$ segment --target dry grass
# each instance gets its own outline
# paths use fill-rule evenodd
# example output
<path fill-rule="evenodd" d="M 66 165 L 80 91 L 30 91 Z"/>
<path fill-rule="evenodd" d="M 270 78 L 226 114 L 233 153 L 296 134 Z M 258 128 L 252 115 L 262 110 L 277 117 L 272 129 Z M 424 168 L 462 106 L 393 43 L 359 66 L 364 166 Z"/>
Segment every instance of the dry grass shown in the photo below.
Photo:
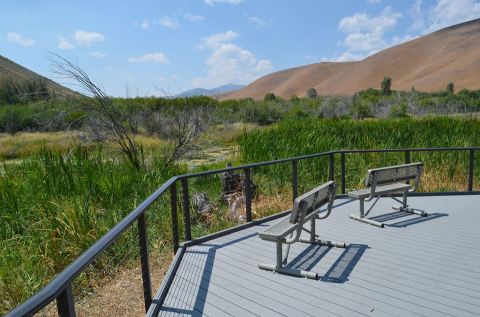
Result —
<path fill-rule="evenodd" d="M 33 133 L 29 132 L 24 132 L 13 135 L 4 133 L 0 133 L 0 159 L 8 160 L 25 158 L 36 154 L 46 149 L 58 153 L 67 153 L 72 147 L 72 145 L 79 142 L 80 132 L 76 131 L 68 132 L 47 132 L 43 133 L 37 132 Z M 165 142 L 158 138 L 140 135 L 136 135 L 136 139 L 142 146 L 145 154 L 153 154 L 160 151 L 164 147 Z M 118 146 L 112 144 L 107 147 L 107 150 L 115 152 L 119 150 Z M 91 142 L 90 146 L 95 146 Z"/>

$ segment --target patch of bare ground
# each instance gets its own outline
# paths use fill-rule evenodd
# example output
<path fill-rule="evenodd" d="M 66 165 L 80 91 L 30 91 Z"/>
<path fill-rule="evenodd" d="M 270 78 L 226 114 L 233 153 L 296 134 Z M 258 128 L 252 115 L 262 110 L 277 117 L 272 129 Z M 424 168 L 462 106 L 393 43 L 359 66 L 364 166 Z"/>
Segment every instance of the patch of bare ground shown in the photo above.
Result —
<path fill-rule="evenodd" d="M 145 310 L 143 296 L 142 278 L 140 266 L 134 263 L 122 266 L 117 268 L 115 273 L 99 279 L 89 291 L 76 289 L 73 291 L 80 294 L 76 296 L 75 309 L 78 317 L 94 316 L 99 317 L 109 317 L 114 316 L 118 317 L 145 316 Z M 150 255 L 150 264 L 152 284 L 152 292 L 155 294 L 173 258 L 172 253 L 166 250 L 163 252 Z M 55 302 L 52 302 L 35 316 L 50 317 L 58 316 Z"/>

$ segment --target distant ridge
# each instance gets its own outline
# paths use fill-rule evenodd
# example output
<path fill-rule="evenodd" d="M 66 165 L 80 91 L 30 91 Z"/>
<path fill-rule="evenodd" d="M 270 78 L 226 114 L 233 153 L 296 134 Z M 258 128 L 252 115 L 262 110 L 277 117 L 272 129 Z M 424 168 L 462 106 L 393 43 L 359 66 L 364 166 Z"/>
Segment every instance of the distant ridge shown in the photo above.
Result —
<path fill-rule="evenodd" d="M 70 96 L 79 95 L 78 93 L 59 84 L 26 68 L 0 55 L 0 80 L 8 78 L 18 81 L 29 80 L 41 78 L 47 81 L 47 84 L 50 90 L 61 96 Z"/>
<path fill-rule="evenodd" d="M 270 74 L 260 78 L 242 89 L 221 95 L 220 99 L 242 98 L 251 97 L 257 99 L 263 98 L 266 93 L 272 92 L 287 99 L 294 95 L 305 96 L 307 89 L 313 87 L 322 95 L 350 95 L 361 90 L 371 88 L 379 88 L 381 80 L 387 75 L 392 78 L 392 89 L 399 90 L 409 90 L 414 86 L 416 90 L 430 92 L 444 89 L 449 82 L 454 82 L 456 91 L 464 88 L 471 89 L 480 89 L 480 18 L 471 21 L 451 26 L 416 39 L 381 51 L 360 61 L 350 62 L 324 62 L 288 69 Z"/>
<path fill-rule="evenodd" d="M 245 85 L 230 84 L 226 84 L 228 85 L 225 85 L 210 89 L 198 88 L 191 89 L 183 92 L 177 95 L 174 96 L 176 97 L 182 97 L 203 96 L 213 96 L 219 94 L 227 93 L 238 90 L 245 87 Z"/>

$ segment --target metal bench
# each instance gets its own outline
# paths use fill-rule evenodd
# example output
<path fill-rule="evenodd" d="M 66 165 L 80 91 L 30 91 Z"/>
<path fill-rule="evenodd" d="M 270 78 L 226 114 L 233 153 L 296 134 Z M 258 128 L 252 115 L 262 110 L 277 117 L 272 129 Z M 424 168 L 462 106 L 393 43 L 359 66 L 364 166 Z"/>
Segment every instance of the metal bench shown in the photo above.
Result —
<path fill-rule="evenodd" d="M 344 248 L 346 244 L 320 240 L 315 232 L 315 219 L 326 219 L 331 213 L 336 193 L 336 185 L 334 181 L 330 181 L 302 195 L 295 199 L 293 208 L 289 217 L 267 229 L 265 232 L 259 233 L 259 237 L 264 240 L 271 241 L 276 243 L 276 265 L 261 263 L 258 265 L 260 269 L 269 270 L 274 272 L 313 279 L 318 279 L 317 273 L 303 270 L 299 270 L 286 267 L 290 245 L 298 241 L 306 243 Z M 282 260 L 283 253 L 282 248 L 283 243 L 288 245 L 285 258 Z M 302 230 L 309 233 L 309 238 L 300 238 Z M 321 207 L 328 203 L 326 211 L 320 214 Z M 310 230 L 304 228 L 304 224 L 310 221 Z"/>
<path fill-rule="evenodd" d="M 416 190 L 419 184 L 424 163 L 418 162 L 408 164 L 379 168 L 371 169 L 367 171 L 365 182 L 367 188 L 350 192 L 347 195 L 359 200 L 360 204 L 360 216 L 350 215 L 350 218 L 379 227 L 384 227 L 383 223 L 372 219 L 366 218 L 377 202 L 382 196 L 389 197 L 400 203 L 400 207 L 391 207 L 394 209 L 404 212 L 415 214 L 422 216 L 427 216 L 426 212 L 407 207 L 407 194 Z M 377 198 L 366 212 L 364 205 L 366 201 L 370 201 L 375 198 Z M 402 193 L 403 200 L 398 199 L 392 195 Z M 412 180 L 414 181 L 413 186 L 408 183 Z"/>

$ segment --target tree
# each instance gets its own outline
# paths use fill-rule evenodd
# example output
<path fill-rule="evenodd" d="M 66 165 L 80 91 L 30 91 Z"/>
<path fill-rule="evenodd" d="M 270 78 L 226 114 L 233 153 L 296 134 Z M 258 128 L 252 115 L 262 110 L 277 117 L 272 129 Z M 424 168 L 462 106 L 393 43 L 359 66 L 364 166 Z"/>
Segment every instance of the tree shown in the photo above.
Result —
<path fill-rule="evenodd" d="M 276 99 L 276 97 L 274 93 L 270 92 L 266 94 L 265 93 L 264 100 L 265 102 L 270 101 L 275 101 Z"/>
<path fill-rule="evenodd" d="M 450 92 L 448 93 L 453 94 L 455 90 L 454 85 L 454 83 L 453 82 L 449 82 L 446 87 L 447 92 Z"/>
<path fill-rule="evenodd" d="M 381 83 L 381 91 L 383 95 L 389 95 L 391 94 L 391 90 L 392 80 L 390 77 L 386 76 L 385 76 Z"/>
<path fill-rule="evenodd" d="M 307 91 L 307 97 L 311 99 L 316 99 L 318 96 L 317 92 L 315 88 L 309 88 Z"/>

